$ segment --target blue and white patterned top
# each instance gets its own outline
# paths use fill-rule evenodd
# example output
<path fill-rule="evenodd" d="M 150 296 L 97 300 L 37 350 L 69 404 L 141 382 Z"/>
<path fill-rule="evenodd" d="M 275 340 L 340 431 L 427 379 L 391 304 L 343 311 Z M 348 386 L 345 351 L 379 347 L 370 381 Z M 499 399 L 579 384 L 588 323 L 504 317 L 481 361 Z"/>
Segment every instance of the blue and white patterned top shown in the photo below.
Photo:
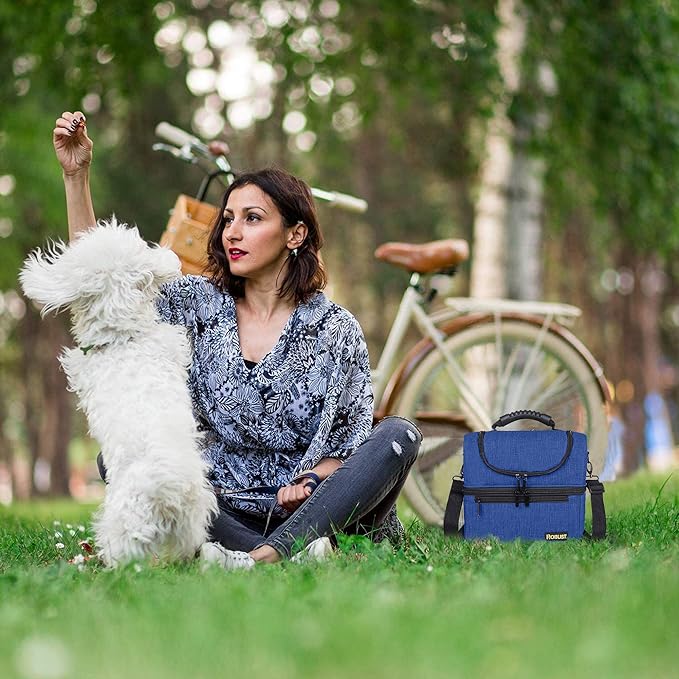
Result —
<path fill-rule="evenodd" d="M 199 428 L 205 433 L 204 455 L 212 467 L 211 482 L 230 490 L 260 485 L 285 485 L 300 472 L 312 468 L 324 457 L 345 459 L 363 442 L 371 430 L 373 401 L 367 346 L 360 325 L 349 312 L 330 301 L 320 292 L 294 310 L 274 348 L 251 369 L 246 368 L 241 352 L 234 299 L 203 277 L 188 275 L 165 285 L 156 304 L 162 321 L 186 326 L 193 350 L 188 382 Z M 265 515 L 273 504 L 274 496 L 255 496 L 253 500 L 229 498 L 230 505 L 251 514 Z M 286 514 L 276 505 L 275 513 Z"/>

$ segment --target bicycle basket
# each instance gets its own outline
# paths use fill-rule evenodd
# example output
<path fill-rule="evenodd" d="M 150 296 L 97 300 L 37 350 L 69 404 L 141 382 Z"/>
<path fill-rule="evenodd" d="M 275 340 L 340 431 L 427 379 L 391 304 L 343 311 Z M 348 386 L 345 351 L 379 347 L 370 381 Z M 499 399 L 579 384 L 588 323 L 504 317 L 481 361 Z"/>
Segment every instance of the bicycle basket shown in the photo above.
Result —
<path fill-rule="evenodd" d="M 211 227 L 217 215 L 218 208 L 208 203 L 202 202 L 182 194 L 177 199 L 166 228 L 160 239 L 160 244 L 173 250 L 178 256 L 180 260 L 183 274 L 203 274 L 207 264 L 207 245 Z"/>

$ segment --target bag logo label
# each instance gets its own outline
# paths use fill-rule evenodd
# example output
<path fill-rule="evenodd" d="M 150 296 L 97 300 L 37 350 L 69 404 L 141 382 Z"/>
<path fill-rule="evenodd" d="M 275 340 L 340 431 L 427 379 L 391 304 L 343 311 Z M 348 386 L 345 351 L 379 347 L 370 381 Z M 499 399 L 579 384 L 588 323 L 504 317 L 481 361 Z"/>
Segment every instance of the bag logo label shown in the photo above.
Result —
<path fill-rule="evenodd" d="M 550 541 L 562 541 L 568 539 L 568 532 L 561 532 L 559 533 L 545 533 L 545 540 Z"/>

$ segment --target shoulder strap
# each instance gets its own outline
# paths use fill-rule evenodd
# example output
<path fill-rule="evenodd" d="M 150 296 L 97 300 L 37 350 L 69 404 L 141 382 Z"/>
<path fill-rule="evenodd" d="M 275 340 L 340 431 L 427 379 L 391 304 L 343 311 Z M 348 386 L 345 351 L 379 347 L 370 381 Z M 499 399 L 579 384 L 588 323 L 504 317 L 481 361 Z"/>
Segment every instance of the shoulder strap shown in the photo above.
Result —
<path fill-rule="evenodd" d="M 585 537 L 594 540 L 603 539 L 606 535 L 606 518 L 604 502 L 603 498 L 604 488 L 603 484 L 597 479 L 586 479 L 586 485 L 590 494 L 590 499 L 592 511 L 592 534 L 585 533 Z"/>
<path fill-rule="evenodd" d="M 459 527 L 459 522 L 464 495 L 463 492 L 464 483 L 462 479 L 456 478 L 453 480 L 444 516 L 443 530 L 445 535 L 455 537 L 463 537 L 463 529 Z"/>

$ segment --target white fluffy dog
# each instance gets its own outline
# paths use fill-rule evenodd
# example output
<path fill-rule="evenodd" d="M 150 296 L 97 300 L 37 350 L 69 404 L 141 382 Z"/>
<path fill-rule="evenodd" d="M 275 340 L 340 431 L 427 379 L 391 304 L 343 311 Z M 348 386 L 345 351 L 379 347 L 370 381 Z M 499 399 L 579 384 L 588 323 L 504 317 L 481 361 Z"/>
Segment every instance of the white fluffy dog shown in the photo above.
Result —
<path fill-rule="evenodd" d="M 206 466 L 199 455 L 199 440 L 186 383 L 190 352 L 184 328 L 160 322 L 154 302 L 161 285 L 180 276 L 179 258 L 169 249 L 148 246 L 136 229 L 117 224 L 114 216 L 110 223 L 102 222 L 67 245 L 53 242 L 46 253 L 36 249 L 27 259 L 19 277 L 26 295 L 44 306 L 41 313 L 70 309 L 77 348 L 65 349 L 60 359 L 72 390 L 78 395 L 80 406 L 87 416 L 91 434 L 100 442 L 107 471 L 106 497 L 94 520 L 98 553 L 106 565 L 113 566 L 149 556 L 172 559 L 191 558 L 206 539 L 208 522 L 216 509 L 216 499 L 206 478 Z"/>

